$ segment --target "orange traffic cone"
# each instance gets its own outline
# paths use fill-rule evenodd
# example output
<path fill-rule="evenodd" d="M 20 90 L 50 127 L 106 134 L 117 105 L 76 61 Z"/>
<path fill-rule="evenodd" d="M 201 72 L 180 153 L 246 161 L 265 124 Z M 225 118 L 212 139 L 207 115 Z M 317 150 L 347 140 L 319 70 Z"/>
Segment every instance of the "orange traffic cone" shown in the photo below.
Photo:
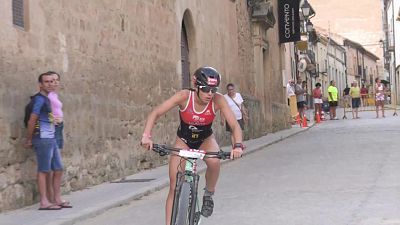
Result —
<path fill-rule="evenodd" d="M 301 127 L 301 119 L 299 114 L 297 114 L 296 119 L 296 123 L 298 123 Z"/>
<path fill-rule="evenodd" d="M 316 115 L 316 123 L 321 123 L 321 120 L 319 112 L 317 110 Z"/>
<path fill-rule="evenodd" d="M 303 115 L 303 120 L 302 127 L 308 127 L 307 122 L 307 120 L 306 115 Z"/>

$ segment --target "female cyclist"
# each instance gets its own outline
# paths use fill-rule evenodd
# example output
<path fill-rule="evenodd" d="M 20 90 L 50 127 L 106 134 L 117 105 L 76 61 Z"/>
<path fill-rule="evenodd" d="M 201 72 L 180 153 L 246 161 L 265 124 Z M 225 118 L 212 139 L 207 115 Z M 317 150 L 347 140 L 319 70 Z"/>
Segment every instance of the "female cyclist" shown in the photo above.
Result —
<path fill-rule="evenodd" d="M 224 96 L 217 92 L 221 79 L 219 72 L 211 67 L 201 67 L 195 71 L 193 78 L 195 86 L 195 90 L 181 90 L 153 110 L 149 115 L 147 119 L 141 143 L 142 146 L 147 149 L 152 149 L 151 131 L 155 123 L 158 118 L 177 106 L 179 107 L 180 123 L 178 129 L 174 147 L 184 149 L 200 149 L 208 152 L 217 151 L 220 149 L 217 143 L 211 127 L 217 111 L 220 110 L 231 128 L 235 143 L 231 152 L 231 159 L 240 158 L 243 152 L 242 133 L 240 126 L 225 99 Z M 206 184 L 201 212 L 203 216 L 207 217 L 212 214 L 214 205 L 212 195 L 214 194 L 220 170 L 220 160 L 209 158 L 205 160 L 207 167 L 205 176 Z M 169 225 L 172 212 L 172 207 L 174 195 L 176 179 L 178 168 L 185 168 L 185 166 L 179 166 L 180 160 L 179 156 L 172 155 L 169 159 L 169 172 L 170 186 L 168 196 L 166 202 L 166 224 Z"/>

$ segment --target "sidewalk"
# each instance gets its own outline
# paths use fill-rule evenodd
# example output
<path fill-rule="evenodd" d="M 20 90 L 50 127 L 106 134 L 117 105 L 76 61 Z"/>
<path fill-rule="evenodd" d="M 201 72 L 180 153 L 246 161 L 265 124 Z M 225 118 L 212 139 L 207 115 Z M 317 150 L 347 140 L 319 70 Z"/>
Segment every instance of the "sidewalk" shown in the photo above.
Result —
<path fill-rule="evenodd" d="M 153 169 L 144 171 L 134 175 L 126 177 L 125 181 L 108 182 L 79 191 L 73 192 L 62 197 L 70 202 L 74 207 L 71 209 L 66 209 L 51 211 L 39 211 L 37 204 L 13 211 L 0 214 L 0 225 L 66 225 L 73 224 L 77 221 L 93 217 L 109 209 L 123 205 L 163 188 L 168 185 L 168 169 L 166 165 Z M 313 126 L 312 121 L 307 128 L 301 128 L 296 124 L 290 129 L 285 130 L 274 133 L 255 139 L 245 141 L 246 148 L 245 155 L 253 152 L 292 136 L 304 131 Z M 201 163 L 198 168 L 200 172 L 205 170 L 205 164 Z M 229 146 L 224 146 L 221 150 L 230 151 Z M 221 162 L 228 163 L 229 159 Z"/>

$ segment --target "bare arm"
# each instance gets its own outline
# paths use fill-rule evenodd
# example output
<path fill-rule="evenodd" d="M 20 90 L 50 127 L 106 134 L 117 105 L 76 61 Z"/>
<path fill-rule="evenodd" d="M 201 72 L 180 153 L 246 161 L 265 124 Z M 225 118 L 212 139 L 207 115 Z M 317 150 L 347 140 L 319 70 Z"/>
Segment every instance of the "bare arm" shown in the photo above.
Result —
<path fill-rule="evenodd" d="M 35 125 L 39 117 L 39 116 L 33 113 L 31 113 L 30 118 L 27 125 L 27 134 L 26 147 L 32 147 L 32 140 L 33 134 L 35 127 Z"/>
<path fill-rule="evenodd" d="M 151 149 L 153 143 L 151 139 L 151 132 L 154 125 L 159 117 L 167 113 L 168 111 L 177 106 L 182 102 L 186 101 L 188 97 L 189 91 L 190 90 L 183 90 L 178 92 L 160 105 L 153 109 L 151 113 L 148 115 L 144 130 L 143 135 L 141 142 L 141 145 L 147 149 Z"/>
<path fill-rule="evenodd" d="M 220 111 L 220 115 L 221 121 L 220 122 L 221 126 L 224 126 L 225 120 L 224 116 L 222 112 L 223 111 Z"/>

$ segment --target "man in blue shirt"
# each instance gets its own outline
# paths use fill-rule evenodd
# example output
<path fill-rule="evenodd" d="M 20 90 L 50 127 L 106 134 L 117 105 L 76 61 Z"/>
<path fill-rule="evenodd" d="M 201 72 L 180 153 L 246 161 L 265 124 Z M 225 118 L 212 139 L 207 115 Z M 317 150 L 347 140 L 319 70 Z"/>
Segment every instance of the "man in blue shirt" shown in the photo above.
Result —
<path fill-rule="evenodd" d="M 45 73 L 40 75 L 38 79 L 39 83 L 40 91 L 33 99 L 33 107 L 27 127 L 28 131 L 26 147 L 33 147 L 36 154 L 38 169 L 37 179 L 40 196 L 40 206 L 39 210 L 58 210 L 63 207 L 63 203 L 61 199 L 61 180 L 63 172 L 63 167 L 60 152 L 57 146 L 55 135 L 55 125 L 54 125 L 50 102 L 47 96 L 50 91 L 52 91 L 54 82 L 54 78 L 51 74 Z M 54 199 L 48 199 L 47 195 L 46 178 L 47 174 L 51 173 L 54 170 L 53 181 Z"/>

